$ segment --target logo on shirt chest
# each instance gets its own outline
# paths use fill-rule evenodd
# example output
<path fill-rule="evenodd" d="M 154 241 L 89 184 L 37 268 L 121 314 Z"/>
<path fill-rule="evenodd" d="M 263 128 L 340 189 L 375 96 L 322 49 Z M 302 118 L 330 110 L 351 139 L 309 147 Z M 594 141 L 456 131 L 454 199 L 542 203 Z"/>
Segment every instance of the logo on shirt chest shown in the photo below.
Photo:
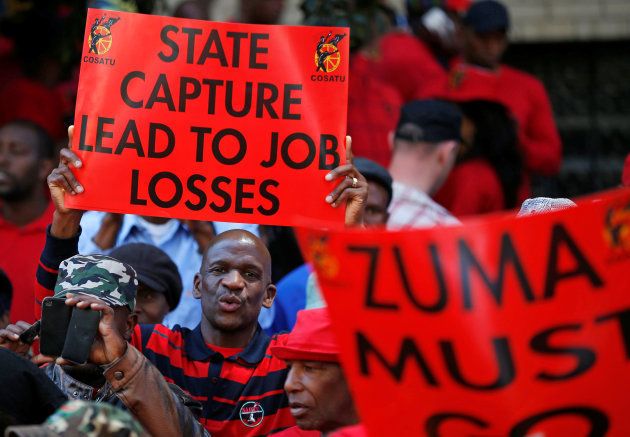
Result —
<path fill-rule="evenodd" d="M 254 427 L 258 426 L 262 423 L 264 416 L 264 411 L 262 407 L 258 402 L 252 401 L 248 401 L 242 405 L 239 415 L 241 421 L 245 426 L 250 427 Z"/>

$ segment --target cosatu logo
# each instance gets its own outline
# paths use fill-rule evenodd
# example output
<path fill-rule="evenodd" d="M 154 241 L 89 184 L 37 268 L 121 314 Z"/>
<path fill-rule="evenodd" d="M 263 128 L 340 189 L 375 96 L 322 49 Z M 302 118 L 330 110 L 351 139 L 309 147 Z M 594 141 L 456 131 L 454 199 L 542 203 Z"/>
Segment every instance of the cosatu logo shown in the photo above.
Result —
<path fill-rule="evenodd" d="M 316 72 L 320 72 L 329 73 L 334 71 L 339 67 L 341 60 L 341 53 L 339 52 L 338 45 L 341 40 L 347 35 L 345 34 L 337 34 L 331 38 L 332 32 L 329 32 L 327 36 L 321 36 L 321 37 L 316 46 L 315 58 Z"/>
<path fill-rule="evenodd" d="M 111 32 L 111 27 L 118 22 L 121 18 L 112 18 L 114 17 L 106 18 L 104 15 L 101 19 L 97 18 L 91 26 L 90 34 L 88 37 L 87 43 L 89 48 L 89 53 L 100 55 L 107 53 L 111 48 L 113 40 Z"/>

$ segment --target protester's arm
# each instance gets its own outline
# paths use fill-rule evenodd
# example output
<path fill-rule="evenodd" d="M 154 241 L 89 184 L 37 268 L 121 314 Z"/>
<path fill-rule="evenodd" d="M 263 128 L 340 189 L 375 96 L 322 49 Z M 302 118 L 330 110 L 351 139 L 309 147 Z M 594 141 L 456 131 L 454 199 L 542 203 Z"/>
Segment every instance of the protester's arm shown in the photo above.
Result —
<path fill-rule="evenodd" d="M 199 436 L 208 435 L 201 424 L 196 420 L 191 412 L 172 391 L 158 370 L 136 349 L 132 346 L 128 346 L 123 356 L 115 362 L 106 367 L 104 375 L 119 397 L 144 427 L 152 435 L 170 435 Z"/>
<path fill-rule="evenodd" d="M 349 227 L 358 226 L 362 226 L 368 190 L 368 185 L 366 180 L 352 164 L 351 136 L 346 136 L 346 164 L 337 167 L 325 176 L 326 181 L 332 181 L 343 176 L 343 179 L 331 193 L 324 199 L 333 207 L 337 207 L 345 203 L 346 208 L 345 213 L 345 225 Z"/>
<path fill-rule="evenodd" d="M 35 295 L 35 313 L 38 319 L 41 315 L 41 301 L 48 296 L 52 296 L 60 263 L 64 260 L 78 253 L 78 242 L 81 231 L 80 222 L 84 211 L 66 208 L 64 202 L 64 192 L 74 196 L 83 192 L 83 188 L 73 175 L 71 168 L 80 168 L 82 164 L 79 158 L 69 148 L 65 148 L 60 151 L 60 159 L 58 167 L 53 170 L 47 179 L 49 190 L 55 209 L 51 225 L 47 228 L 45 245 L 42 251 L 36 274 Z M 73 134 L 73 125 L 68 129 L 69 143 L 71 143 Z"/>
<path fill-rule="evenodd" d="M 91 351 L 89 361 L 104 367 L 104 375 L 118 396 L 148 432 L 152 435 L 169 435 L 201 436 L 208 435 L 204 428 L 194 417 L 192 413 L 171 390 L 159 371 L 136 349 L 122 337 L 115 325 L 114 310 L 103 302 L 92 296 L 67 294 L 66 305 L 88 308 L 102 313 L 97 336 Z M 63 360 L 58 358 L 58 363 L 63 364 Z"/>

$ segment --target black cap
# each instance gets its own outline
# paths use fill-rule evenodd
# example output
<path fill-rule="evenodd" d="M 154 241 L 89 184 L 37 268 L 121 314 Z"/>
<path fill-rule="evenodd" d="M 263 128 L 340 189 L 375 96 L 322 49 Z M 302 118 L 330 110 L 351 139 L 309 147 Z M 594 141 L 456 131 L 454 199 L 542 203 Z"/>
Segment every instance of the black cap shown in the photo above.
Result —
<path fill-rule="evenodd" d="M 402 107 L 400 116 L 395 135 L 396 138 L 416 142 L 422 142 L 435 143 L 452 140 L 461 141 L 461 131 L 462 115 L 460 110 L 457 105 L 449 102 L 438 100 L 418 100 L 407 103 Z"/>
<path fill-rule="evenodd" d="M 495 0 L 482 0 L 473 3 L 464 17 L 463 22 L 465 25 L 471 28 L 477 33 L 485 33 L 497 31 L 508 31 L 510 27 L 510 22 L 508 10 L 503 4 Z"/>
<path fill-rule="evenodd" d="M 179 302 L 182 291 L 182 281 L 177 267 L 168 255 L 163 251 L 155 246 L 143 243 L 128 243 L 114 249 L 109 255 L 132 266 L 136 272 L 139 283 L 144 285 L 157 292 L 164 294 L 170 309 L 173 310 Z"/>
<path fill-rule="evenodd" d="M 379 164 L 369 159 L 361 157 L 354 157 L 353 163 L 357 170 L 369 181 L 375 182 L 381 186 L 387 191 L 388 197 L 388 206 L 391 201 L 393 193 L 392 186 L 393 181 L 389 171 Z"/>

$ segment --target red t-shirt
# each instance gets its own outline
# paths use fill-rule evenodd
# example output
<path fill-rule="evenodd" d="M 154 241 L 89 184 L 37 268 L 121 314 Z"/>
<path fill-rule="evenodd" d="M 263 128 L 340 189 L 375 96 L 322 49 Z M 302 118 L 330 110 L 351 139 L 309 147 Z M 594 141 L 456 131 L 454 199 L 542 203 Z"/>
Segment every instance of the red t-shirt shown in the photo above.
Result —
<path fill-rule="evenodd" d="M 353 140 L 352 147 L 354 155 L 368 158 L 388 168 L 391 157 L 391 151 L 388 138 L 390 132 L 394 131 L 396 127 L 402 102 L 396 90 L 376 76 L 374 72 L 374 62 L 369 59 L 362 54 L 358 53 L 352 56 L 350 63 L 347 130 Z"/>
<path fill-rule="evenodd" d="M 482 159 L 471 159 L 455 166 L 444 184 L 433 198 L 458 218 L 466 216 L 499 211 L 505 208 L 503 191 L 499 178 L 490 164 Z"/>
<path fill-rule="evenodd" d="M 0 268 L 4 270 L 12 283 L 13 287 L 13 297 L 10 315 L 11 322 L 22 320 L 32 323 L 35 321 L 34 302 L 35 277 L 40 255 L 44 246 L 46 229 L 51 222 L 54 210 L 54 206 L 51 201 L 44 213 L 34 221 L 24 226 L 20 227 L 8 222 L 0 216 Z"/>
<path fill-rule="evenodd" d="M 501 103 L 509 109 L 518 123 L 519 138 L 524 155 L 525 170 L 544 175 L 554 175 L 559 171 L 562 155 L 561 140 L 556 127 L 550 102 L 543 85 L 538 79 L 526 73 L 504 65 L 496 71 L 485 69 L 457 61 L 451 71 L 446 98 L 458 101 L 477 99 L 484 99 Z"/>
<path fill-rule="evenodd" d="M 400 32 L 392 32 L 383 36 L 379 43 L 379 58 L 375 66 L 375 71 L 380 78 L 397 89 L 404 103 L 416 99 L 424 99 L 443 95 L 447 88 L 448 74 L 435 58 L 429 48 L 419 39 L 411 34 Z"/>

